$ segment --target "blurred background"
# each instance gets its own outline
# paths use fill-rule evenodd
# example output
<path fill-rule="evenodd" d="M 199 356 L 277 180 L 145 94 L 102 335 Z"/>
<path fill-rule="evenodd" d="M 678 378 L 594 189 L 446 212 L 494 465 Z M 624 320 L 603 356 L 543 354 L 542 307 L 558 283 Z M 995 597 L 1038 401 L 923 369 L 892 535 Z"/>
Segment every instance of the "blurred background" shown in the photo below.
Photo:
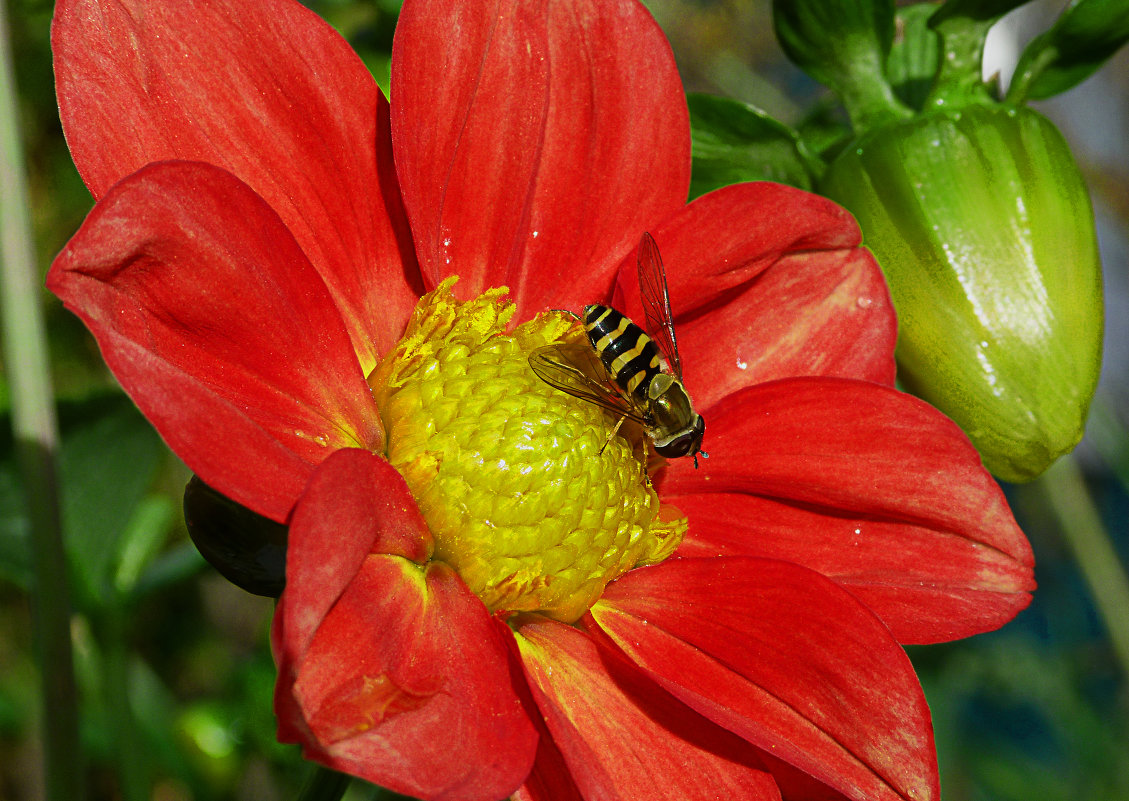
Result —
<path fill-rule="evenodd" d="M 262 801 L 291 798 L 307 770 L 294 748 L 275 743 L 271 701 L 275 673 L 267 642 L 272 603 L 231 586 L 203 562 L 187 538 L 179 505 L 188 474 L 117 388 L 84 327 L 44 292 L 63 438 L 61 466 L 75 615 L 72 621 L 91 800 L 129 798 L 119 774 L 125 751 L 134 787 L 151 785 L 154 800 L 231 799 Z M 1129 53 L 1123 51 L 1087 82 L 1049 102 L 1032 104 L 1059 125 L 1078 158 L 1094 202 L 1105 275 L 1107 321 L 1103 375 L 1085 439 L 1076 453 L 1084 479 L 1062 503 L 1037 482 L 1005 489 L 1036 553 L 1038 588 L 1033 605 L 1001 631 L 946 645 L 910 648 L 934 715 L 945 800 L 1099 801 L 1129 800 L 1129 684 L 1109 642 L 1108 625 L 1129 628 L 1129 608 L 1108 622 L 1099 615 L 1064 531 L 1094 506 L 1124 565 L 1129 563 L 1129 147 Z M 669 37 L 688 90 L 724 95 L 754 104 L 788 123 L 821 97 L 821 88 L 788 63 L 774 40 L 768 0 L 651 0 L 647 4 Z M 30 560 L 8 421 L 8 394 L 0 364 L 0 712 L 0 801 L 40 798 L 38 692 L 27 590 Z M 0 0 L 8 6 L 40 271 L 44 272 L 93 204 L 70 161 L 55 108 L 49 39 L 52 4 L 46 0 Z M 346 36 L 386 88 L 389 56 L 399 1 L 320 0 L 308 4 Z M 1038 0 L 1009 15 L 992 31 L 984 70 L 1006 84 L 1023 44 L 1050 24 L 1064 4 Z M 135 723 L 122 730 L 121 705 L 128 703 Z"/>

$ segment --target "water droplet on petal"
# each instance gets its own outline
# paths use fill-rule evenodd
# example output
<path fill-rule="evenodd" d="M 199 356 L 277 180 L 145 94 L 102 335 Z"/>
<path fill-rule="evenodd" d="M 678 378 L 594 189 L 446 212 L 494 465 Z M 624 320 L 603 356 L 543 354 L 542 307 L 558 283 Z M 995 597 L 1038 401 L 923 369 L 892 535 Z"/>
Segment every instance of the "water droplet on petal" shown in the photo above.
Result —
<path fill-rule="evenodd" d="M 321 434 L 313 435 L 303 431 L 295 429 L 293 433 L 297 437 L 311 442 L 322 447 L 328 447 L 328 440 L 326 436 Z"/>

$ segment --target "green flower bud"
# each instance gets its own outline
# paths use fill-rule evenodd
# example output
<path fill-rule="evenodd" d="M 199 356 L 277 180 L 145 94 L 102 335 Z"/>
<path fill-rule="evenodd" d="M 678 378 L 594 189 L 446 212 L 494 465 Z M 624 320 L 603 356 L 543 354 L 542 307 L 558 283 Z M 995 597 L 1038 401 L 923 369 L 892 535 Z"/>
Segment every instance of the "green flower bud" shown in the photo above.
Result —
<path fill-rule="evenodd" d="M 1064 138 L 1048 120 L 1027 108 L 968 106 L 957 112 L 933 112 L 870 132 L 838 157 L 825 176 L 822 191 L 853 212 L 885 273 L 899 317 L 898 364 L 903 386 L 944 411 L 968 433 L 988 469 L 1003 480 L 1024 481 L 1034 478 L 1078 443 L 1099 375 L 1103 318 L 1101 277 L 1092 210 L 1085 185 Z"/>

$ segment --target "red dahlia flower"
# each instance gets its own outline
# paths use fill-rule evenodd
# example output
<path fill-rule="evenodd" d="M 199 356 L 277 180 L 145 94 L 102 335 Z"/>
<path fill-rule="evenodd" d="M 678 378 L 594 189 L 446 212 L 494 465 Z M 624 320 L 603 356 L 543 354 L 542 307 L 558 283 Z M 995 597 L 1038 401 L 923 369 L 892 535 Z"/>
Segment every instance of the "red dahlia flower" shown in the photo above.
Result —
<path fill-rule="evenodd" d="M 879 272 L 849 215 L 824 199 L 772 184 L 731 186 L 686 205 L 690 158 L 686 107 L 671 54 L 656 24 L 634 0 L 406 0 L 395 40 L 390 107 L 354 53 L 327 25 L 291 0 L 204 2 L 63 0 L 52 35 L 62 121 L 79 170 L 98 203 L 51 269 L 47 285 L 90 326 L 112 371 L 172 447 L 209 486 L 290 528 L 287 579 L 272 637 L 280 671 L 276 700 L 280 736 L 322 763 L 426 799 L 796 798 L 931 799 L 939 794 L 929 712 L 901 643 L 949 640 L 1001 626 L 1029 602 L 1032 556 L 1001 495 L 960 430 L 928 406 L 893 389 L 894 316 Z M 667 262 L 687 385 L 708 422 L 703 467 L 647 460 L 638 431 L 608 440 L 610 416 L 537 380 L 527 365 L 531 349 L 576 334 L 568 317 L 543 311 L 621 298 L 635 312 L 634 245 L 651 230 Z"/>

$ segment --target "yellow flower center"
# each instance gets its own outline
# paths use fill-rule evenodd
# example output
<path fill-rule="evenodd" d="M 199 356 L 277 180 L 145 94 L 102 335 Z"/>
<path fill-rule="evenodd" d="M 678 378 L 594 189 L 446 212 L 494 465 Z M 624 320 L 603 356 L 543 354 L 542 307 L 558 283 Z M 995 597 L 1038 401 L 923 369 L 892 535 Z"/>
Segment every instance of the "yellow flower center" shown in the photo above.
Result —
<path fill-rule="evenodd" d="M 369 377 L 387 431 L 387 458 L 404 476 L 435 539 L 435 558 L 450 564 L 492 612 L 537 611 L 561 621 L 574 622 L 600 597 L 606 584 L 636 566 L 663 561 L 679 546 L 687 521 L 672 506 L 663 510 L 646 472 L 646 452 L 638 433 L 608 438 L 616 421 L 610 412 L 551 387 L 531 372 L 528 355 L 540 346 L 577 337 L 576 323 L 560 313 L 546 313 L 505 333 L 515 306 L 502 300 L 507 290 L 498 288 L 468 302 L 457 301 L 449 291 L 456 279 L 449 279 L 420 300 L 403 338 Z"/>

